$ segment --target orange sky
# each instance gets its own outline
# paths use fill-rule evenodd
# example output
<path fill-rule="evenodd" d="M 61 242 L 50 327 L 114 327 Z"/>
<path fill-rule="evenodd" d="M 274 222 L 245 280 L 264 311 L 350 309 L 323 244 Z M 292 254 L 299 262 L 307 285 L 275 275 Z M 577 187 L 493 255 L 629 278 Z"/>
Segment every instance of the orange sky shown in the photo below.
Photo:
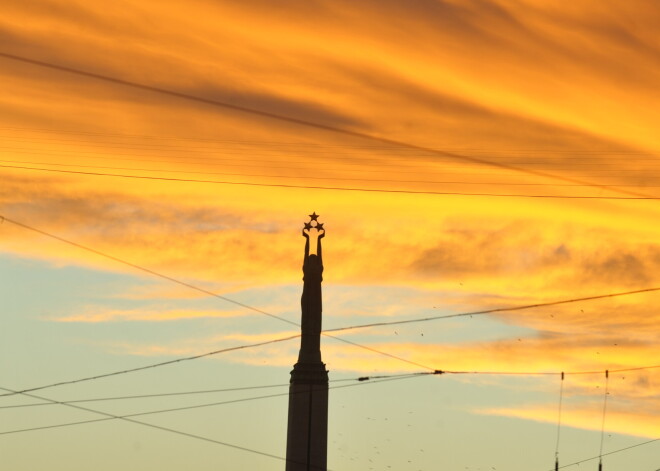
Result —
<path fill-rule="evenodd" d="M 174 277 L 180 278 L 276 314 L 296 312 L 297 306 L 286 304 L 299 284 L 302 253 L 298 228 L 312 210 L 321 214 L 329 233 L 324 241 L 325 281 L 334 297 L 326 300 L 326 327 L 542 302 L 659 286 L 660 261 L 657 158 L 659 148 L 660 8 L 650 1 L 557 3 L 537 0 L 497 1 L 229 2 L 75 2 L 32 0 L 5 4 L 0 22 L 0 174 L 0 214 Z M 446 370 L 590 371 L 660 364 L 658 294 L 648 294 L 492 316 L 504 331 L 501 335 L 433 342 L 381 330 L 352 334 L 364 344 Z M 143 337 L 89 346 L 97 351 L 141 356 L 193 354 L 222 342 L 278 337 L 287 326 L 249 327 L 239 323 L 252 315 L 233 306 L 200 307 L 175 303 L 200 297 L 180 287 L 154 283 L 114 290 L 99 300 L 41 316 L 43 322 L 69 324 L 157 323 L 211 319 L 231 321 L 237 332 L 200 332 L 197 341 Z M 649 370 L 618 380 L 610 431 L 640 437 L 660 437 L 659 370 Z M 39 260 L 54 268 L 72 266 L 135 277 L 135 271 L 4 222 L 0 251 L 10 259 Z M 331 371 L 351 373 L 410 371 L 412 366 L 330 343 L 323 355 Z M 575 399 L 567 425 L 593 431 L 596 377 L 571 377 L 570 393 Z M 555 403 L 476 405 L 474 413 L 553 422 Z M 257 111 L 259 115 L 26 63 L 8 54 Z M 295 360 L 296 342 L 233 356 L 227 362 L 255 365 L 267 351 L 270 365 L 285 368 Z M 439 321 L 422 326 L 428 332 L 445 328 Z M 263 116 L 263 112 L 304 122 L 309 125 Z M 131 299 L 152 304 L 131 307 Z"/>

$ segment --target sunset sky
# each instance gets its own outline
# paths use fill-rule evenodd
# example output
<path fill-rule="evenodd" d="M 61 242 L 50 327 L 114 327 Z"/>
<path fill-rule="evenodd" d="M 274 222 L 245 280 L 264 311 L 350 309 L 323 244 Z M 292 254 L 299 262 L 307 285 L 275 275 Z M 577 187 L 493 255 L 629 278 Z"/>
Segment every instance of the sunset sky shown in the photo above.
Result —
<path fill-rule="evenodd" d="M 299 232 L 314 210 L 324 224 L 324 329 L 410 320 L 659 288 L 641 293 L 534 308 L 332 332 L 357 346 L 324 336 L 321 350 L 330 375 L 328 468 L 337 471 L 386 470 L 466 470 L 551 471 L 558 443 L 560 466 L 596 469 L 602 445 L 604 469 L 654 471 L 660 467 L 660 303 L 660 4 L 653 1 L 444 0 L 103 2 L 12 0 L 0 2 L 0 197 L 1 393 L 47 386 L 298 334 L 304 240 Z M 4 470 L 284 470 L 288 382 L 300 343 L 294 339 L 37 391 L 0 397 L 0 453 Z M 203 407 L 133 417 L 161 429 L 117 419 L 61 426 L 109 417 L 49 402 L 139 396 L 149 397 L 74 403 L 115 417 L 198 405 Z M 437 370 L 471 373 L 388 377 Z M 354 381 L 361 376 L 387 376 L 386 380 Z"/>

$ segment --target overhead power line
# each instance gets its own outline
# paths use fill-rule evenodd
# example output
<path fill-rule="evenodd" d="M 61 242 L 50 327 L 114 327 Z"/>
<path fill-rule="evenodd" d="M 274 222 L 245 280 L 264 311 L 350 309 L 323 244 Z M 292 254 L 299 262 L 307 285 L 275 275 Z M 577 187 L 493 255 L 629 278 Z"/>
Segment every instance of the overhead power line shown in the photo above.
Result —
<path fill-rule="evenodd" d="M 157 277 L 183 286 L 238 306 L 278 320 L 299 327 L 299 324 L 289 320 L 248 305 L 223 296 L 205 289 L 160 273 L 150 269 L 127 261 L 111 255 L 69 240 L 11 219 L 1 215 L 2 220 L 15 225 L 78 248 L 95 254 Z"/>
<path fill-rule="evenodd" d="M 389 353 L 337 337 L 332 336 L 327 332 L 334 332 L 389 325 L 428 321 L 509 311 L 535 308 L 539 307 L 600 299 L 611 297 L 639 294 L 647 292 L 660 291 L 659 287 L 619 293 L 613 293 L 602 295 L 521 306 L 469 312 L 425 318 L 367 324 L 322 330 L 323 335 L 366 350 L 431 371 L 436 371 L 436 368 L 406 359 Z M 22 390 L 21 392 L 31 392 L 59 386 L 83 382 L 140 371 L 236 350 L 251 348 L 281 342 L 299 337 L 299 334 L 257 343 L 226 348 L 191 356 L 119 371 L 49 384 Z M 5 217 L 0 216 L 2 220 L 94 253 L 165 279 L 222 299 L 229 300 L 211 292 L 173 278 L 125 261 L 33 227 Z M 482 374 L 558 374 L 556 373 L 545 373 L 469 372 Z M 468 372 L 451 372 L 447 373 L 464 374 Z M 263 312 L 255 308 L 248 307 L 257 312 Z M 270 315 L 283 321 L 281 317 Z M 298 326 L 290 321 L 284 321 Z M 239 303 L 243 306 L 249 306 Z M 645 369 L 650 367 L 641 367 Z"/>
<path fill-rule="evenodd" d="M 660 441 L 660 438 L 656 438 L 650 440 L 633 445 L 615 450 L 602 454 L 602 456 L 606 456 L 619 453 L 625 451 L 635 448 L 643 446 L 656 442 Z M 560 466 L 558 469 L 562 469 L 574 466 L 578 466 L 583 463 L 591 461 L 598 460 L 601 456 L 596 456 L 588 458 L 568 464 Z M 555 471 L 553 470 L 547 470 L 550 471 Z"/>
<path fill-rule="evenodd" d="M 191 175 L 218 175 L 248 177 L 257 177 L 281 179 L 292 179 L 338 181 L 350 181 L 405 184 L 456 185 L 484 186 L 547 187 L 585 187 L 589 185 L 546 183 L 490 181 L 479 181 L 479 182 L 459 180 L 399 180 L 380 178 L 368 178 L 362 177 L 356 178 L 340 176 L 296 175 L 287 175 L 260 173 L 216 172 L 188 170 L 175 170 L 159 168 L 145 168 L 74 164 L 68 164 L 49 162 L 21 161 L 0 159 L 0 162 L 16 164 L 44 165 L 62 167 L 89 168 L 107 170 L 127 170 L 139 172 L 186 174 Z M 660 185 L 604 185 L 610 187 L 642 187 L 651 188 L 660 187 Z M 148 162 L 167 163 L 172 162 L 161 160 L 148 160 Z M 136 159 L 120 159 L 122 160 L 143 161 Z M 34 153 L 40 155 L 42 153 Z"/>
<path fill-rule="evenodd" d="M 75 408 L 81 410 L 98 414 L 105 416 L 105 418 L 39 427 L 4 432 L 0 432 L 0 435 L 56 428 L 117 419 L 192 438 L 272 458 L 280 460 L 286 460 L 285 458 L 275 455 L 213 439 L 186 432 L 143 422 L 130 418 L 137 415 L 147 415 L 186 409 L 191 408 L 208 407 L 222 404 L 217 403 L 194 406 L 184 408 L 172 409 L 133 414 L 122 416 L 111 414 L 96 410 L 78 406 L 68 403 L 54 400 L 33 394 L 23 393 L 23 395 L 51 403 Z M 606 456 L 618 453 L 655 442 L 660 441 L 660 437 L 603 454 L 602 456 Z M 422 372 L 417 374 L 402 375 L 392 376 L 386 379 L 366 384 L 374 384 L 393 380 L 410 378 L 421 375 L 430 375 L 435 373 Z M 561 466 L 560 469 L 580 464 L 585 462 L 592 461 L 600 457 L 596 456 Z M 272 395 L 253 398 L 246 398 L 243 400 L 255 400 L 278 396 L 276 395 Z M 18 391 L 14 391 L 0 386 L 2 390 L 18 393 Z M 344 387 L 356 386 L 356 383 L 351 385 L 341 386 L 332 389 Z"/>
<path fill-rule="evenodd" d="M 122 419 L 189 410 L 254 401 L 298 394 L 308 394 L 308 391 L 288 392 L 235 399 L 217 402 L 198 404 L 186 406 L 120 415 L 95 419 L 64 423 L 5 431 L 0 433 L 0 435 L 4 435 L 59 428 L 100 422 L 118 419 Z M 423 376 L 433 375 L 433 372 L 423 372 L 421 373 L 415 373 L 398 375 L 382 376 L 378 379 L 374 381 L 366 381 L 380 376 L 366 377 L 353 379 L 357 383 L 345 385 L 329 387 L 329 389 L 340 389 L 365 385 L 366 384 L 377 384 L 385 382 L 407 379 Z M 81 401 L 54 401 L 44 404 L 53 405 L 68 405 L 77 403 Z"/>
<path fill-rule="evenodd" d="M 283 383 L 283 384 L 252 386 L 229 388 L 214 389 L 174 392 L 121 396 L 103 397 L 58 401 L 64 403 L 73 404 L 95 402 L 117 401 L 128 400 L 152 398 L 177 397 L 183 396 L 209 394 L 255 390 L 260 389 L 270 389 L 275 388 L 288 387 L 290 383 Z M 55 405 L 54 403 L 46 402 L 37 403 L 19 404 L 4 406 L 0 406 L 0 409 L 13 409 Z M 351 379 L 335 380 L 333 381 L 350 381 Z"/>
<path fill-rule="evenodd" d="M 323 332 L 337 332 L 367 328 L 425 322 L 452 318 L 491 314 L 499 312 L 507 312 L 523 310 L 574 303 L 591 301 L 610 298 L 634 295 L 660 291 L 660 287 L 653 287 L 636 290 L 599 295 L 540 303 L 518 306 L 506 307 L 444 315 L 420 318 L 409 319 L 394 321 L 387 321 L 328 329 Z"/>
<path fill-rule="evenodd" d="M 435 370 L 400 374 L 363 376 L 354 378 L 330 379 L 329 383 L 378 380 L 413 376 L 446 374 L 463 375 L 499 375 L 514 376 L 560 375 L 563 381 L 564 375 L 589 375 L 602 374 L 603 370 L 549 372 L 509 371 L 467 371 Z M 57 404 L 74 404 L 85 403 L 130 400 L 152 398 L 177 397 L 183 396 L 235 392 L 288 387 L 289 383 L 281 384 L 250 386 L 230 388 L 212 389 L 174 392 L 91 398 L 57 401 Z M 0 406 L 0 409 L 15 409 L 53 405 L 56 403 L 46 402 L 19 404 L 4 406 Z M 651 365 L 607 370 L 612 373 L 630 372 L 660 368 L 660 365 Z M 14 393 L 9 393 L 5 395 L 14 395 Z"/>
<path fill-rule="evenodd" d="M 0 432 L 0 435 L 4 435 L 59 428 L 101 422 L 118 419 L 127 419 L 136 417 L 204 408 L 280 397 L 289 396 L 290 392 L 281 393 L 235 399 L 224 401 L 191 405 L 186 406 L 120 415 L 107 414 L 99 411 L 94 411 L 107 417 L 101 418 L 19 429 Z M 357 383 L 330 387 L 330 389 L 340 389 L 358 386 L 364 384 L 375 384 L 423 376 L 457 373 L 469 373 L 473 374 L 478 372 L 456 372 L 436 370 L 435 372 L 420 372 L 390 375 L 380 375 L 338 380 L 333 382 L 357 381 Z M 82 402 L 88 402 L 132 398 L 157 397 L 163 394 L 127 397 L 66 401 L 58 401 L 47 399 L 48 403 L 31 404 L 34 405 L 70 405 Z M 646 367 L 612 370 L 612 372 L 620 372 L 660 367 L 660 365 L 653 367 Z M 655 440 L 600 455 L 604 456 L 655 441 Z M 223 392 L 250 389 L 256 389 L 250 387 L 219 390 Z M 567 465 L 561 468 L 595 459 L 592 458 Z M 593 373 L 595 372 L 570 372 L 567 374 L 578 374 Z M 515 373 L 491 373 L 487 372 L 484 374 L 517 374 Z M 29 394 L 21 393 L 30 397 L 37 397 Z M 275 387 L 283 385 L 263 386 L 266 387 Z M 81 408 L 85 410 L 92 411 L 91 409 Z M 173 393 L 177 395 L 181 393 Z"/>
<path fill-rule="evenodd" d="M 155 363 L 134 368 L 121 370 L 108 373 L 85 377 L 72 380 L 57 382 L 21 390 L 16 393 L 0 394 L 0 397 L 26 393 L 61 386 L 91 381 L 99 379 L 131 373 L 182 362 L 233 351 L 247 349 L 285 341 L 300 337 L 300 334 L 289 336 L 252 344 L 246 344 L 213 351 L 191 356 Z M 416 374 L 449 374 L 514 375 L 530 376 L 535 375 L 556 375 L 560 374 L 573 375 L 600 374 L 603 370 L 597 370 L 570 372 L 540 372 L 520 371 L 516 372 L 498 371 L 464 371 L 442 370 L 419 364 L 382 351 L 341 339 L 333 337 L 376 353 L 419 366 L 430 371 L 422 373 L 412 373 Z M 610 372 L 624 372 L 660 368 L 660 365 L 654 365 L 617 369 L 610 369 Z M 91 402 L 95 400 L 86 400 L 78 402 Z M 111 400 L 114 398 L 98 399 L 99 400 Z M 353 326 L 343 330 L 347 330 L 357 327 Z M 151 397 L 149 396 L 135 396 L 139 397 Z M 22 407 L 18 405 L 9 407 Z"/>
<path fill-rule="evenodd" d="M 104 416 L 111 419 L 117 419 L 136 424 L 171 433 L 203 441 L 220 445 L 242 451 L 266 457 L 283 461 L 287 461 L 287 458 L 246 447 L 186 432 L 133 419 L 129 417 L 124 417 L 73 404 L 59 403 L 61 402 L 48 398 L 28 393 L 21 393 L 5 387 L 0 387 L 0 389 L 16 394 L 21 394 L 29 397 L 62 405 L 68 407 Z"/>
<path fill-rule="evenodd" d="M 250 344 L 235 346 L 191 356 L 179 358 L 138 367 L 134 368 L 121 370 L 72 380 L 58 382 L 25 389 L 19 391 L 20 394 L 61 386 L 68 385 L 101 379 L 145 370 L 206 357 L 228 352 L 257 347 L 281 342 L 300 337 L 300 334 L 297 334 L 281 338 Z M 11 393 L 7 394 L 0 394 L 0 397 L 5 396 L 13 395 L 18 393 Z"/>
<path fill-rule="evenodd" d="M 247 391 L 262 389 L 268 389 L 285 387 L 289 387 L 291 383 L 282 383 L 284 384 L 263 385 L 227 388 L 174 392 L 121 396 L 103 397 L 58 401 L 58 403 L 64 403 L 71 404 L 95 402 L 117 401 L 128 400 L 151 398 L 176 397 L 194 395 Z M 377 379 L 386 379 L 405 376 L 431 374 L 435 372 L 421 372 L 419 373 L 411 373 L 388 375 L 379 375 L 365 376 L 354 378 L 330 379 L 329 383 L 349 382 L 358 381 L 360 382 Z M 47 402 L 41 402 L 39 403 L 20 404 L 5 406 L 0 406 L 0 409 L 11 409 L 53 405 L 53 403 Z"/>
<path fill-rule="evenodd" d="M 465 164 L 452 159 L 430 160 L 428 154 L 407 149 L 370 147 L 350 148 L 339 148 L 325 144 L 308 145 L 302 142 L 287 144 L 267 143 L 254 141 L 235 144 L 231 142 L 209 147 L 192 146 L 188 143 L 173 145 L 162 142 L 155 143 L 90 140 L 36 137 L 32 135 L 27 137 L 3 136 L 0 150 L 9 152 L 32 153 L 39 153 L 43 155 L 85 155 L 96 156 L 110 153 L 115 156 L 150 157 L 156 155 L 185 156 L 188 163 L 191 157 L 202 158 L 207 162 L 225 162 L 231 160 L 224 156 L 241 157 L 240 162 L 281 163 L 283 157 L 307 157 L 311 155 L 347 165 L 369 163 L 378 163 L 379 167 L 388 166 L 400 167 L 404 164 L 446 164 L 450 168 L 466 168 Z M 621 169 L 620 161 L 608 157 L 611 153 L 591 153 L 585 157 L 571 150 L 569 157 L 560 153 L 556 158 L 551 155 L 538 155 L 536 151 L 521 155 L 512 155 L 509 151 L 489 150 L 488 156 L 501 158 L 498 162 L 514 165 L 539 166 L 561 170 L 589 169 L 601 171 L 640 171 L 657 168 L 660 159 L 653 157 L 632 157 L 627 154 L 622 154 L 630 161 L 639 164 L 644 163 L 643 168 Z M 49 149 L 45 152 L 42 147 L 35 147 L 35 144 L 46 144 Z M 309 161 L 297 161 L 286 160 L 287 163 L 305 163 Z M 315 165 L 319 165 L 324 160 L 316 159 Z M 61 145 L 67 145 L 67 149 L 62 149 Z M 520 172 L 506 171 L 517 174 Z M 506 158 L 515 160 L 500 160 Z M 583 184 L 578 186 L 591 186 Z"/>
<path fill-rule="evenodd" d="M 130 262 L 39 229 L 0 215 L 1 220 L 78 248 L 125 265 L 149 274 L 203 293 L 268 316 L 295 326 L 300 327 L 298 323 L 294 322 L 240 302 L 231 299 L 210 291 Z M 187 360 L 194 359 L 243 348 L 249 348 L 292 339 L 301 336 L 297 334 L 287 337 L 268 341 L 248 346 L 239 346 L 176 360 L 172 360 L 153 365 L 95 376 L 83 378 L 78 380 L 68 381 L 27 389 L 23 392 L 33 391 L 69 384 L 132 372 Z M 432 367 L 416 362 L 345 339 L 321 332 L 324 336 L 403 362 L 429 370 L 434 371 Z"/>
<path fill-rule="evenodd" d="M 162 141 L 206 142 L 223 144 L 252 145 L 266 145 L 270 148 L 277 147 L 301 147 L 325 149 L 374 150 L 380 151 L 395 150 L 406 150 L 400 146 L 377 144 L 341 144 L 337 143 L 329 144 L 299 139 L 295 141 L 274 140 L 270 141 L 252 139 L 230 139 L 201 137 L 167 136 L 140 134 L 112 133 L 108 132 L 55 129 L 51 128 L 17 127 L 0 126 L 0 130 L 4 130 L 48 134 L 56 134 L 57 138 L 40 138 L 44 140 L 65 140 L 60 136 L 64 134 L 82 136 L 106 137 L 126 139 L 157 140 L 159 144 L 141 144 L 145 145 L 163 145 Z M 494 149 L 481 147 L 451 146 L 442 146 L 446 150 L 457 152 L 477 152 L 491 155 L 496 154 L 508 155 L 521 153 L 526 154 L 541 154 L 545 153 L 558 154 L 597 156 L 612 155 L 616 156 L 629 155 L 643 155 L 648 157 L 652 160 L 660 160 L 655 155 L 660 153 L 660 148 L 642 151 L 626 149 L 627 150 L 596 149 L 592 148 L 586 149 L 546 148 L 530 147 L 520 148 Z M 11 139 L 33 140 L 33 134 L 28 138 L 14 135 Z M 68 142 L 76 142 L 69 139 Z"/>
<path fill-rule="evenodd" d="M 377 375 L 363 376 L 356 378 L 330 379 L 329 383 L 376 380 L 425 375 L 439 375 L 443 374 L 458 375 L 531 376 L 558 376 L 579 375 L 588 375 L 603 374 L 603 370 L 567 371 L 540 372 L 536 371 L 470 371 L 436 370 L 434 371 L 427 371 L 387 375 Z M 155 398 L 172 397 L 244 391 L 284 387 L 288 387 L 289 383 L 284 384 L 253 386 L 174 392 L 91 398 L 59 401 L 56 403 L 76 404 L 81 403 L 115 401 Z M 660 365 L 652 365 L 613 369 L 608 369 L 610 373 L 630 372 L 660 368 Z M 53 405 L 49 402 L 42 402 L 38 403 L 20 404 L 0 406 L 0 409 L 14 409 Z M 126 370 L 115 374 L 120 374 L 136 370 Z M 15 395 L 14 393 L 8 393 L 0 396 Z M 154 367 L 162 365 L 163 363 L 149 366 Z M 20 391 L 16 394 L 21 394 L 29 391 Z M 87 379 L 100 378 L 96 377 Z"/>
<path fill-rule="evenodd" d="M 329 149 L 335 151 L 339 149 L 355 150 L 402 151 L 410 152 L 400 146 L 376 144 L 344 144 L 336 143 L 330 144 L 300 139 L 295 141 L 275 140 L 239 139 L 217 138 L 144 134 L 132 134 L 95 131 L 88 131 L 47 128 L 0 126 L 0 130 L 48 134 L 55 134 L 57 137 L 40 137 L 41 140 L 64 142 L 81 142 L 79 140 L 65 138 L 61 135 L 87 136 L 125 139 L 153 140 L 159 141 L 152 144 L 140 142 L 141 146 L 169 146 L 163 141 L 184 141 L 186 149 L 190 148 L 190 142 L 197 142 L 221 144 L 225 145 L 253 146 L 257 145 L 272 148 L 280 147 L 284 148 L 288 147 L 312 149 Z M 660 153 L 660 148 L 656 149 L 641 150 L 601 148 L 575 149 L 539 147 L 512 147 L 501 149 L 469 146 L 443 146 L 444 150 L 455 152 L 472 152 L 485 153 L 490 155 L 541 154 L 558 154 L 596 156 L 600 157 L 605 156 L 641 155 L 646 156 L 650 160 L 659 160 L 655 155 Z M 10 138 L 13 140 L 34 141 L 33 133 L 28 137 L 13 134 Z"/>
<path fill-rule="evenodd" d="M 640 198 L 650 198 L 649 196 L 641 193 L 621 189 L 604 187 L 598 184 L 535 170 L 522 168 L 514 165 L 496 162 L 481 158 L 469 156 L 382 137 L 371 135 L 366 133 L 315 122 L 220 101 L 119 78 L 44 61 L 5 52 L 0 52 L 0 57 L 11 60 L 85 77 L 131 88 L 160 94 L 239 112 L 301 126 L 312 128 L 397 147 L 416 150 L 457 160 L 502 169 L 515 171 L 531 175 L 572 183 L 587 184 L 592 187 Z"/>
<path fill-rule="evenodd" d="M 591 375 L 602 374 L 607 370 L 599 370 L 566 371 L 543 372 L 525 371 L 462 371 L 442 370 L 442 374 L 471 375 L 494 375 L 513 376 L 517 375 L 524 376 L 543 376 L 580 375 Z M 660 365 L 651 365 L 647 366 L 639 366 L 616 369 L 609 369 L 609 373 L 615 373 L 637 371 L 653 369 L 659 369 Z"/>
<path fill-rule="evenodd" d="M 336 191 L 379 193 L 413 194 L 422 195 L 465 196 L 498 197 L 549 199 L 611 200 L 658 200 L 660 197 L 646 196 L 596 196 L 574 195 L 536 195 L 522 194 L 478 193 L 439 191 L 367 188 L 359 187 L 343 187 L 264 183 L 193 179 L 122 174 L 42 168 L 11 165 L 0 165 L 0 167 L 24 170 L 58 173 L 135 179 L 189 183 L 198 183 L 260 187 L 271 187 L 295 189 L 306 189 Z"/>
<path fill-rule="evenodd" d="M 221 172 L 190 170 L 159 170 L 164 173 L 239 176 L 250 177 L 265 177 L 279 179 L 302 179 L 332 181 L 356 181 L 388 183 L 417 183 L 437 185 L 461 185 L 502 186 L 556 188 L 586 188 L 590 186 L 585 184 L 500 181 L 507 178 L 514 178 L 514 174 L 500 175 L 497 181 L 491 181 L 492 174 L 475 171 L 469 171 L 464 167 L 454 167 L 440 166 L 437 162 L 424 166 L 413 163 L 388 168 L 381 165 L 376 168 L 369 162 L 356 163 L 352 168 L 329 168 L 323 167 L 323 171 L 330 173 L 340 172 L 341 176 L 317 176 L 318 171 L 311 175 L 284 175 L 279 173 L 283 170 L 310 173 L 309 162 L 298 162 L 302 165 L 291 165 L 289 160 L 269 161 L 283 163 L 288 165 L 248 165 L 243 162 L 260 162 L 232 157 L 228 159 L 213 159 L 193 157 L 171 156 L 158 156 L 154 159 L 136 158 L 134 154 L 113 154 L 95 152 L 90 155 L 82 155 L 78 152 L 67 151 L 63 152 L 30 151 L 18 150 L 0 151 L 13 157 L 17 154 L 24 154 L 42 157 L 58 157 L 58 162 L 19 161 L 12 159 L 0 160 L 6 163 L 55 166 L 102 169 L 143 171 L 154 172 L 158 169 L 150 168 L 121 167 L 102 165 L 65 164 L 59 163 L 62 158 L 78 157 L 95 160 L 123 161 L 156 164 L 164 163 L 171 165 L 201 166 L 205 169 L 215 166 L 226 171 Z M 642 181 L 638 184 L 609 184 L 603 183 L 602 187 L 640 187 L 657 188 L 657 178 L 648 176 L 651 169 L 646 168 L 635 172 Z M 262 173 L 227 172 L 226 167 L 234 167 L 244 169 L 259 169 Z M 383 178 L 364 178 L 364 169 L 369 165 L 369 175 L 383 174 Z M 421 172 L 428 178 L 435 176 L 436 180 L 420 180 L 413 177 Z M 609 178 L 621 177 L 627 170 L 617 170 Z M 479 181 L 469 181 L 467 177 L 476 177 Z M 203 180 L 201 183 L 214 182 L 217 180 Z M 396 175 L 397 178 L 385 177 L 385 175 Z M 344 176 L 354 174 L 359 176 L 353 177 Z M 587 176 L 604 176 L 602 175 L 583 175 Z M 35 168 L 22 165 L 28 169 Z M 408 174 L 412 177 L 403 177 Z M 270 169 L 273 173 L 267 173 Z"/>

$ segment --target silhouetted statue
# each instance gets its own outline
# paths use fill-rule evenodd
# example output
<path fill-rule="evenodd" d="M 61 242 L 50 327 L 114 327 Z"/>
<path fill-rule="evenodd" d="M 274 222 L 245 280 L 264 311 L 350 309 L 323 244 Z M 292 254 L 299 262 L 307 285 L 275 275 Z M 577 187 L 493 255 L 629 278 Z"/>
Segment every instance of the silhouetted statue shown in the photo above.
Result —
<path fill-rule="evenodd" d="M 303 264 L 303 291 L 301 299 L 302 320 L 301 324 L 302 330 L 301 346 L 298 361 L 300 363 L 321 363 L 320 340 L 320 334 L 322 327 L 322 292 L 321 287 L 323 268 L 321 240 L 325 234 L 325 229 L 317 230 L 316 245 L 316 254 L 310 254 L 310 238 L 309 229 L 303 229 L 302 235 L 306 238 L 305 253 Z"/>
<path fill-rule="evenodd" d="M 323 224 L 318 222 L 318 215 L 312 213 L 301 234 L 306 238 L 303 266 L 304 280 L 301 302 L 302 317 L 301 324 L 301 344 L 298 360 L 291 373 L 287 441 L 287 471 L 327 471 L 327 427 L 328 405 L 328 373 L 321 359 L 320 338 L 322 327 L 322 293 L 321 286 L 323 269 L 321 240 L 325 235 Z M 310 253 L 310 239 L 316 239 L 316 253 Z"/>

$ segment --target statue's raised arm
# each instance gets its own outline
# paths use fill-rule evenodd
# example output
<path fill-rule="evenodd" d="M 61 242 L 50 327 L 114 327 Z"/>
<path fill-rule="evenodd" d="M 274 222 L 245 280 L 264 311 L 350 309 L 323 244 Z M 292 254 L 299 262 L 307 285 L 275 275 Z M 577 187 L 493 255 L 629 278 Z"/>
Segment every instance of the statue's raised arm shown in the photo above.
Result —
<path fill-rule="evenodd" d="M 309 215 L 311 221 L 305 222 L 302 230 L 302 234 L 306 239 L 304 262 L 305 261 L 306 263 L 310 255 L 315 255 L 322 264 L 322 251 L 321 240 L 325 235 L 326 232 L 323 224 L 318 221 L 319 216 L 315 212 Z M 315 249 L 315 253 L 310 253 L 310 248 Z M 316 246 L 312 245 L 314 241 L 316 237 Z"/>

